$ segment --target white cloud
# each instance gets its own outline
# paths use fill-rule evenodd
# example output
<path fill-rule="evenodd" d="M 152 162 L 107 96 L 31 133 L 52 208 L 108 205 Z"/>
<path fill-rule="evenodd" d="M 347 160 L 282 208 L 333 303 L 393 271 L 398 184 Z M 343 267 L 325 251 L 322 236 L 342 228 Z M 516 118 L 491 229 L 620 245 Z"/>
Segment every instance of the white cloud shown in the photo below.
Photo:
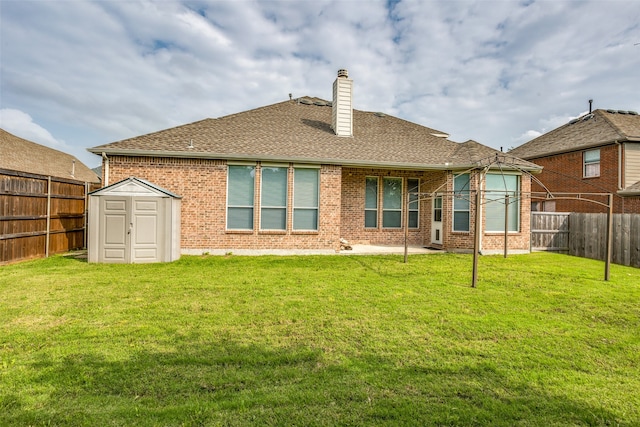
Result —
<path fill-rule="evenodd" d="M 46 2 L 26 0 L 3 3 L 0 28 L 3 44 L 0 78 L 0 108 L 24 111 L 50 132 L 81 153 L 85 148 L 205 118 L 226 115 L 287 99 L 289 94 L 331 97 L 331 84 L 339 68 L 347 68 L 354 81 L 355 108 L 366 110 L 383 111 L 451 134 L 453 140 L 473 139 L 496 148 L 524 142 L 525 137 L 553 129 L 588 106 L 587 99 L 594 99 L 594 108 L 640 109 L 637 72 L 640 67 L 640 48 L 632 44 L 640 40 L 640 10 L 632 1 L 541 1 L 531 2 L 489 1 L 401 1 L 397 3 L 341 1 L 285 2 L 181 2 L 177 1 L 83 2 Z"/>
<path fill-rule="evenodd" d="M 31 116 L 24 112 L 13 109 L 5 108 L 0 110 L 0 127 L 10 133 L 27 140 L 51 147 L 58 150 L 62 150 L 66 148 L 64 143 L 55 139 L 51 133 L 41 126 L 34 122 Z"/>

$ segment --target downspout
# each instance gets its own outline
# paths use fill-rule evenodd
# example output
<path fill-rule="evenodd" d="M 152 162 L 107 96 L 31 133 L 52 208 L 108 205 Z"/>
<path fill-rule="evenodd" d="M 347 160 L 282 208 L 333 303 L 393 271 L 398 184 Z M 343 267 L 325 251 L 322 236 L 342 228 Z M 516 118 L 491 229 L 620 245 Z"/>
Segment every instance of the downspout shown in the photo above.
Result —
<path fill-rule="evenodd" d="M 102 152 L 103 164 L 103 168 L 104 180 L 103 187 L 105 187 L 109 185 L 109 160 L 105 152 Z"/>
<path fill-rule="evenodd" d="M 617 145 L 618 149 L 618 191 L 624 189 L 623 168 L 622 162 L 623 158 L 622 149 L 622 144 L 620 144 L 617 140 L 613 142 Z"/>

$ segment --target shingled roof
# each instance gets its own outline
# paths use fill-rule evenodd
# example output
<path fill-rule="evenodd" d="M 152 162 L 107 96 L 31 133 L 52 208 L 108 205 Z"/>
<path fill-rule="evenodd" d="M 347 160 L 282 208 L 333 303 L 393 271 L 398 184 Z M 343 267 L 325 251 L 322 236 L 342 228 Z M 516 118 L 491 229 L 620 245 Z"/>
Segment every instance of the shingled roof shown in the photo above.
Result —
<path fill-rule="evenodd" d="M 353 110 L 353 137 L 337 136 L 331 128 L 332 110 L 330 102 L 318 98 L 302 97 L 215 119 L 208 119 L 92 148 L 88 151 L 98 154 L 155 156 L 172 157 L 198 157 L 239 160 L 284 161 L 306 163 L 338 164 L 345 166 L 420 169 L 461 169 L 476 166 L 490 157 L 503 153 L 473 141 L 458 143 L 448 140 L 445 133 L 382 113 Z M 537 165 L 518 159 L 515 163 L 518 167 L 531 170 L 540 169 Z"/>
<path fill-rule="evenodd" d="M 509 154 L 525 159 L 531 159 L 610 144 L 616 142 L 640 142 L 640 116 L 635 112 L 612 110 L 603 110 L 599 109 L 590 114 L 585 115 L 534 139 L 510 151 Z"/>
<path fill-rule="evenodd" d="M 100 180 L 95 173 L 72 155 L 38 144 L 16 136 L 0 128 L 0 168 L 15 171 L 75 180 L 79 181 L 96 183 Z"/>

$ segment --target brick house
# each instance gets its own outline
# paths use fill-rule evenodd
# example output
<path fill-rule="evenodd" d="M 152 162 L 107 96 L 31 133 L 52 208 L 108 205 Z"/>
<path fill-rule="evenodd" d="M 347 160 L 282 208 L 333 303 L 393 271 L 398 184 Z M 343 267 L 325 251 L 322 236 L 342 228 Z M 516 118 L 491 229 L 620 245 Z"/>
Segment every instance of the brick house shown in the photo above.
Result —
<path fill-rule="evenodd" d="M 534 139 L 510 151 L 509 154 L 531 161 L 543 167 L 543 171 L 537 178 L 552 193 L 614 193 L 614 213 L 640 213 L 640 115 L 633 111 L 607 110 L 598 109 Z M 532 200 L 532 210 L 567 212 L 606 212 L 605 208 L 597 204 L 574 200 L 565 200 L 555 197 L 549 200 Z M 537 182 L 532 183 L 532 192 L 545 191 Z M 595 200 L 605 202 L 606 197 L 590 196 Z"/>
<path fill-rule="evenodd" d="M 505 210 L 499 206 L 506 191 L 514 195 L 530 190 L 530 171 L 540 171 L 537 165 L 518 159 L 495 163 L 504 154 L 473 141 L 454 143 L 442 132 L 381 113 L 353 110 L 353 82 L 344 70 L 340 70 L 334 83 L 332 101 L 308 97 L 293 99 L 216 119 L 209 119 L 96 147 L 88 150 L 103 157 L 103 181 L 105 185 L 133 176 L 145 179 L 182 197 L 181 232 L 181 253 L 282 253 L 293 250 L 308 253 L 334 253 L 340 250 L 340 238 L 353 244 L 402 245 L 406 234 L 410 245 L 467 251 L 473 248 L 474 206 L 468 199 L 479 183 L 499 196 L 500 201 L 488 201 L 482 217 L 482 247 L 484 252 L 499 251 L 504 241 Z M 515 196 L 509 212 L 509 245 L 511 251 L 529 252 L 529 202 Z"/>

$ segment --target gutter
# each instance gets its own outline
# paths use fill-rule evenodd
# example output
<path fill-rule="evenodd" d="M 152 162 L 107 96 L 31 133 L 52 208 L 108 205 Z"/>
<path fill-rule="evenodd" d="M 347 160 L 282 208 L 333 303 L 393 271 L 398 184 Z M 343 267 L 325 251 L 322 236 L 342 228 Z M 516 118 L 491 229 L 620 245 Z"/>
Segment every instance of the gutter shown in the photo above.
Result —
<path fill-rule="evenodd" d="M 238 154 L 228 154 L 197 152 L 171 151 L 129 150 L 120 150 L 106 149 L 102 151 L 94 151 L 90 149 L 88 151 L 96 154 L 101 153 L 105 162 L 105 180 L 108 181 L 108 159 L 106 155 L 153 157 L 188 158 L 209 159 L 218 159 L 230 161 L 255 161 L 304 163 L 309 164 L 324 164 L 339 165 L 343 167 L 373 168 L 388 169 L 423 170 L 440 170 L 444 171 L 456 169 L 461 169 L 478 168 L 478 163 L 462 164 L 451 164 L 447 163 L 435 164 L 409 163 L 376 162 L 366 161 L 349 161 L 333 158 L 311 158 L 303 157 L 293 158 L 289 157 L 285 158 L 274 156 L 250 156 Z M 526 167 L 524 166 L 519 169 L 530 171 L 540 171 L 542 168 Z"/>

